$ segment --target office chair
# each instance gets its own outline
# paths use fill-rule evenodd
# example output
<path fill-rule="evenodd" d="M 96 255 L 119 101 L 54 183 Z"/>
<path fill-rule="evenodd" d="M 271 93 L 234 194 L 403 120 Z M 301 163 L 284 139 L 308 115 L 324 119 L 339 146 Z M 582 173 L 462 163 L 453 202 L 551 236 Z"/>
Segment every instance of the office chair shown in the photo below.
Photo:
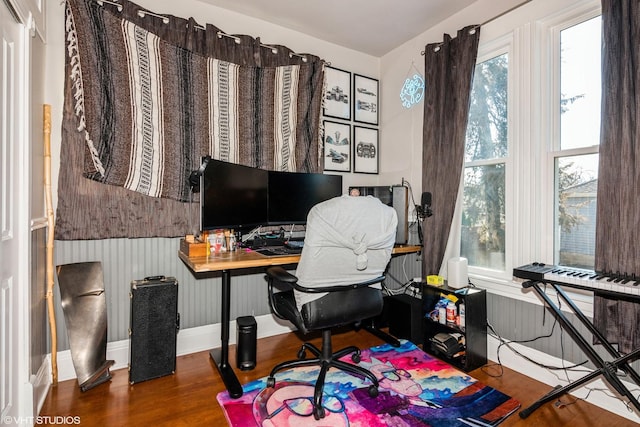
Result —
<path fill-rule="evenodd" d="M 266 272 L 270 308 L 277 317 L 290 321 L 304 334 L 314 331 L 322 331 L 322 349 L 305 342 L 297 353 L 298 359 L 281 363 L 273 368 L 267 380 L 267 386 L 275 387 L 275 375 L 278 371 L 300 366 L 320 365 L 320 371 L 314 389 L 313 416 L 317 420 L 325 417 L 325 410 L 322 405 L 323 388 L 327 371 L 332 367 L 369 380 L 368 394 L 372 397 L 378 396 L 378 381 L 375 375 L 362 367 L 338 360 L 349 353 L 354 364 L 360 362 L 360 350 L 353 345 L 333 353 L 331 335 L 332 328 L 354 324 L 380 314 L 383 308 L 383 298 L 380 288 L 395 240 L 397 218 L 395 210 L 370 196 L 364 197 L 341 196 L 313 206 L 308 216 L 305 239 L 300 261 L 295 276 L 281 267 L 271 267 Z M 311 352 L 316 358 L 306 359 L 306 351 Z"/>

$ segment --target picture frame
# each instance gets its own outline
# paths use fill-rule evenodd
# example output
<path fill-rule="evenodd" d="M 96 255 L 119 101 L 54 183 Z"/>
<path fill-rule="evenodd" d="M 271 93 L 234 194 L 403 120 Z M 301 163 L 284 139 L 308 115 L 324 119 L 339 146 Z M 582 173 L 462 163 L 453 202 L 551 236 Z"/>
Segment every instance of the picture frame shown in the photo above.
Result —
<path fill-rule="evenodd" d="M 323 124 L 324 126 L 323 142 L 324 150 L 324 170 L 328 171 L 351 172 L 351 124 L 343 123 L 325 120 Z"/>
<path fill-rule="evenodd" d="M 337 118 L 347 120 L 351 120 L 351 72 L 328 66 L 325 69 L 325 89 L 323 107 L 323 115 L 329 117 Z"/>
<path fill-rule="evenodd" d="M 379 162 L 379 144 L 378 129 L 358 126 L 354 126 L 353 147 L 354 173 L 378 174 Z"/>
<path fill-rule="evenodd" d="M 378 125 L 379 109 L 379 80 L 356 74 L 354 74 L 353 107 L 353 111 L 354 121 L 374 125 Z"/>

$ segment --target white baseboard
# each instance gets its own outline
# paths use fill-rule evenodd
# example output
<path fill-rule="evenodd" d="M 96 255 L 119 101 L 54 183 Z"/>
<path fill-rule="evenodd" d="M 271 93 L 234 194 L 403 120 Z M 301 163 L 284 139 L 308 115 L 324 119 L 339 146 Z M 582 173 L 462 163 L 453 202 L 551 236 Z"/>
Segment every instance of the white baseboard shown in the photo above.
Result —
<path fill-rule="evenodd" d="M 47 354 L 37 373 L 31 377 L 30 381 L 32 388 L 34 407 L 34 414 L 38 414 L 46 398 L 52 383 L 51 360 L 51 355 Z"/>
<path fill-rule="evenodd" d="M 209 325 L 180 330 L 177 337 L 177 356 L 208 350 L 220 346 L 221 324 Z M 289 322 L 282 322 L 270 314 L 256 317 L 258 339 L 290 332 L 294 329 Z M 107 343 L 107 360 L 115 360 L 112 370 L 127 368 L 129 361 L 129 339 Z M 63 381 L 77 378 L 71 357 L 70 350 L 58 352 L 58 381 Z M 236 344 L 236 323 L 234 319 L 230 324 L 229 344 Z M 46 362 L 50 365 L 50 360 Z"/>
<path fill-rule="evenodd" d="M 580 367 L 580 372 L 570 372 L 566 375 L 564 370 L 548 370 L 523 358 L 506 346 L 500 347 L 499 359 L 502 364 L 507 367 L 553 387 L 562 386 L 581 378 L 588 373 L 585 368 Z M 600 378 L 573 390 L 571 395 L 585 400 L 601 408 L 640 424 L 640 415 L 625 405 L 617 393 L 613 390 Z M 516 351 L 521 352 L 541 364 L 549 366 L 571 366 L 572 362 L 566 362 L 542 352 L 517 344 L 510 344 Z M 498 360 L 498 348 L 499 342 L 496 338 L 488 336 L 488 356 L 493 362 Z M 624 381 L 625 385 L 637 395 L 639 390 L 637 385 Z"/>

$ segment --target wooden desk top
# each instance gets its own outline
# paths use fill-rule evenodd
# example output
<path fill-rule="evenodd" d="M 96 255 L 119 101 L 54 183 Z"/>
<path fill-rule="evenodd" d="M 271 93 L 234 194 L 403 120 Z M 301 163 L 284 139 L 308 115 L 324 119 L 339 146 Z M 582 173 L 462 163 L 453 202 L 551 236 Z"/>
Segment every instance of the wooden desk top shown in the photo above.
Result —
<path fill-rule="evenodd" d="M 295 264 L 299 262 L 300 254 L 280 256 L 267 256 L 251 250 L 245 249 L 240 249 L 235 252 L 228 252 L 204 256 L 190 257 L 182 251 L 178 251 L 179 257 L 192 271 L 196 273 L 248 268 L 263 267 L 279 265 Z M 423 247 L 416 245 L 403 245 L 394 247 L 392 254 L 396 255 L 420 252 Z"/>

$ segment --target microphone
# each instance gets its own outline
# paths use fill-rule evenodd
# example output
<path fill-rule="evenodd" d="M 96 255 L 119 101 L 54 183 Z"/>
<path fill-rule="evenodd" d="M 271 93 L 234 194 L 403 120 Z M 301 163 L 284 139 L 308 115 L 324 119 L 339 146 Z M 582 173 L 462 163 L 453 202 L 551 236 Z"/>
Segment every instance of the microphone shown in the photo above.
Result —
<path fill-rule="evenodd" d="M 206 168 L 208 163 L 211 159 L 211 156 L 208 155 L 202 158 L 202 163 L 198 170 L 192 171 L 190 175 L 188 180 L 191 187 L 192 193 L 198 193 L 200 190 L 200 177 L 204 172 Z"/>
<path fill-rule="evenodd" d="M 421 204 L 423 208 L 423 209 L 428 206 L 429 207 L 431 206 L 432 200 L 432 194 L 429 192 L 423 192 L 421 198 Z"/>
<path fill-rule="evenodd" d="M 421 198 L 421 205 L 416 205 L 416 209 L 417 215 L 419 219 L 423 219 L 432 216 L 433 214 L 431 207 L 432 199 L 432 194 L 429 192 L 423 192 Z"/>

